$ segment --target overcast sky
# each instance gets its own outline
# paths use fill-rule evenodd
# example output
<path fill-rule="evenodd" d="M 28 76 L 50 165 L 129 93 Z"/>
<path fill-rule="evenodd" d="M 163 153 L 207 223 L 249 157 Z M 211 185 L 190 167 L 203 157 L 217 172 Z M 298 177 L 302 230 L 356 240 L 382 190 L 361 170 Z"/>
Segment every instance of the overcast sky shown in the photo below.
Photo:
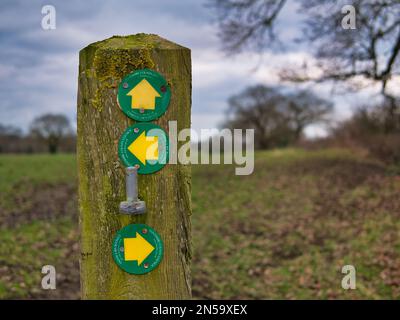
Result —
<path fill-rule="evenodd" d="M 262 58 L 257 54 L 246 52 L 234 57 L 228 57 L 221 51 L 212 10 L 206 6 L 204 0 L 156 0 L 104 1 L 0 1 L 0 123 L 19 126 L 26 131 L 34 117 L 44 113 L 64 113 L 75 126 L 76 118 L 76 106 L 78 55 L 79 50 L 91 43 L 116 35 L 123 35 L 139 33 L 153 33 L 192 49 L 193 84 L 192 127 L 195 129 L 216 127 L 223 119 L 228 97 L 241 91 L 247 86 L 258 83 L 269 85 L 277 85 L 279 81 L 277 75 L 280 66 L 312 60 L 305 48 L 292 47 L 284 53 L 265 53 Z M 289 3 L 280 17 L 278 26 L 282 40 L 288 42 L 299 33 L 301 19 L 296 13 L 295 7 Z M 50 4 L 56 7 L 56 30 L 43 30 L 41 26 L 42 15 L 41 11 L 43 6 Z M 351 106 L 355 96 L 342 95 L 335 98 L 337 119 L 347 117 L 351 114 Z M 324 85 L 316 88 L 317 93 L 330 99 L 330 86 Z M 324 133 L 322 129 L 314 126 L 308 129 L 308 135 L 316 135 Z"/>

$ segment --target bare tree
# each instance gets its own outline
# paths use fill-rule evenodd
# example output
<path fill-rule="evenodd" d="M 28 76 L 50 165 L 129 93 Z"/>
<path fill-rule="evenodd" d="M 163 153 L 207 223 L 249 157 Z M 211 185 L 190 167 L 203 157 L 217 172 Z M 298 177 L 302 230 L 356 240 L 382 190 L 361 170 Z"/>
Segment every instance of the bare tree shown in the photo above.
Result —
<path fill-rule="evenodd" d="M 37 118 L 32 122 L 30 130 L 32 135 L 37 137 L 42 140 L 46 142 L 50 153 L 57 153 L 60 143 L 61 139 L 71 134 L 71 129 L 69 121 L 67 117 L 63 115 L 46 114 Z"/>
<path fill-rule="evenodd" d="M 310 52 L 318 59 L 318 65 L 322 71 L 318 76 L 310 75 L 306 64 L 303 68 L 282 70 L 282 79 L 294 81 L 324 81 L 329 80 L 347 82 L 351 80 L 363 78 L 381 84 L 381 90 L 383 95 L 390 103 L 388 118 L 392 118 L 396 108 L 396 96 L 387 92 L 388 83 L 396 75 L 400 74 L 399 52 L 400 48 L 400 0 L 314 0 L 302 1 L 298 0 L 300 12 L 305 18 L 304 33 L 300 40 L 309 43 Z M 260 50 L 271 47 L 278 39 L 274 26 L 281 10 L 288 3 L 284 0 L 279 1 L 251 0 L 212 0 L 211 4 L 215 8 L 219 23 L 221 41 L 225 50 L 229 53 L 236 53 L 246 48 Z M 341 22 L 344 16 L 341 10 L 346 5 L 354 6 L 356 14 L 356 29 L 343 29 Z"/>
<path fill-rule="evenodd" d="M 330 102 L 322 98 L 317 96 L 311 92 L 306 90 L 301 90 L 289 94 L 286 98 L 286 108 L 285 112 L 287 113 L 290 126 L 293 130 L 296 140 L 300 138 L 304 130 L 308 125 L 316 123 L 325 123 L 330 121 L 329 117 L 333 109 L 333 104 Z"/>
<path fill-rule="evenodd" d="M 268 87 L 261 85 L 257 85 L 246 89 L 241 93 L 229 99 L 228 119 L 223 125 L 229 128 L 251 128 L 255 129 L 255 139 L 256 147 L 262 149 L 284 146 L 299 139 L 305 127 L 311 124 L 326 120 L 326 116 L 332 111 L 332 104 L 308 91 L 300 91 L 284 94 L 277 89 Z"/>
<path fill-rule="evenodd" d="M 277 41 L 276 35 L 274 31 L 274 24 L 282 8 L 283 8 L 287 0 L 211 0 L 211 6 L 216 10 L 220 31 L 219 35 L 224 48 L 229 53 L 237 53 L 247 47 L 258 50 L 264 49 L 267 43 Z"/>

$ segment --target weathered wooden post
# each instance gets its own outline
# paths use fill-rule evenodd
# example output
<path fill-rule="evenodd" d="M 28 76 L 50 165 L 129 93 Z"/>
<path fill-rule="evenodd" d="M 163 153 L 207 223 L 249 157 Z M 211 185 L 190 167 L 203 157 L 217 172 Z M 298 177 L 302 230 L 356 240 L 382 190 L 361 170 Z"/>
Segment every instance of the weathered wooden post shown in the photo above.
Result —
<path fill-rule="evenodd" d="M 119 212 L 120 202 L 126 200 L 125 185 L 125 167 L 118 156 L 118 144 L 121 136 L 127 128 L 136 123 L 121 111 L 117 101 L 118 87 L 124 77 L 136 70 L 147 69 L 154 70 L 163 76 L 168 83 L 171 94 L 168 109 L 162 116 L 151 122 L 163 128 L 169 134 L 169 121 L 176 120 L 178 130 L 190 127 L 191 90 L 191 65 L 190 50 L 155 35 L 138 34 L 124 37 L 117 36 L 92 44 L 81 50 L 80 55 L 77 117 L 78 121 L 78 148 L 79 192 L 81 239 L 81 287 L 83 299 L 187 299 L 191 297 L 190 261 L 191 257 L 191 173 L 189 165 L 168 164 L 158 172 L 138 176 L 139 199 L 146 201 L 147 212 L 142 215 L 124 215 Z M 117 231 L 130 224 L 146 224 L 155 230 L 163 240 L 164 252 L 162 261 L 155 269 L 148 273 L 139 275 L 129 274 L 118 267 L 112 257 L 112 243 Z"/>

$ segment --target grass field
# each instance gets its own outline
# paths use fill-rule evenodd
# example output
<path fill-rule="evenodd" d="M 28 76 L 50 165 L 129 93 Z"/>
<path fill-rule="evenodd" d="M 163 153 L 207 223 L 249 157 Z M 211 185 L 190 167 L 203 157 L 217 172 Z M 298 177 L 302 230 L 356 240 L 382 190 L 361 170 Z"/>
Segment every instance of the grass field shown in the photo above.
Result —
<path fill-rule="evenodd" d="M 233 165 L 199 165 L 193 167 L 193 292 L 194 298 L 315 299 L 363 299 L 400 299 L 400 178 L 379 163 L 359 157 L 347 151 L 333 150 L 308 152 L 300 150 L 290 149 L 257 153 L 254 173 L 249 176 L 235 176 Z M 32 156 L 0 156 L 0 298 L 79 298 L 78 242 L 75 157 L 71 155 L 36 155 Z M 51 291 L 40 290 L 41 268 L 46 263 L 57 267 L 57 290 Z M 357 290 L 346 290 L 341 289 L 341 267 L 347 264 L 355 265 L 357 273 Z"/>

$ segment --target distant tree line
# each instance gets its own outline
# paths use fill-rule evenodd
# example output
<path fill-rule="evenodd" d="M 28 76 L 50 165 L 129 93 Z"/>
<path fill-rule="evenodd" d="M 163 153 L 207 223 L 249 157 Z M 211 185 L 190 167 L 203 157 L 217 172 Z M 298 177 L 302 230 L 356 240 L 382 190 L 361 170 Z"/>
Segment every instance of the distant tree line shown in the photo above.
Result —
<path fill-rule="evenodd" d="M 0 153 L 44 153 L 46 152 L 54 154 L 60 152 L 75 152 L 76 146 L 76 136 L 67 117 L 59 114 L 45 114 L 34 119 L 31 124 L 27 133 L 23 133 L 22 130 L 13 126 L 8 126 L 0 124 Z"/>
<path fill-rule="evenodd" d="M 317 96 L 310 91 L 304 90 L 285 92 L 277 88 L 267 87 L 263 85 L 257 85 L 248 88 L 228 100 L 229 107 L 227 111 L 227 118 L 222 126 L 226 128 L 249 129 L 254 129 L 255 139 L 255 148 L 260 149 L 266 149 L 278 147 L 284 147 L 296 143 L 299 139 L 303 137 L 304 129 L 311 124 L 326 122 L 333 108 L 332 103 L 322 98 Z"/>
<path fill-rule="evenodd" d="M 400 164 L 400 112 L 393 113 L 393 104 L 396 110 L 400 110 L 400 99 L 390 100 L 383 98 L 380 104 L 359 106 L 350 118 L 340 122 L 333 121 L 332 116 L 333 105 L 328 101 L 307 90 L 293 90 L 289 92 L 282 89 L 257 85 L 247 88 L 237 95 L 231 97 L 228 101 L 227 116 L 221 127 L 235 129 L 254 129 L 255 149 L 270 149 L 290 146 L 313 147 L 342 147 L 363 150 L 372 156 L 388 163 Z M 328 130 L 328 137 L 321 139 L 307 139 L 304 134 L 304 129 L 311 124 L 323 124 Z"/>
<path fill-rule="evenodd" d="M 328 101 L 307 90 L 286 90 L 259 85 L 255 85 L 230 98 L 225 121 L 220 126 L 224 128 L 237 129 L 254 129 L 255 149 L 269 149 L 290 146 L 298 146 L 310 148 L 331 147 L 342 147 L 365 150 L 371 155 L 385 162 L 390 163 L 400 164 L 400 112 L 392 114 L 393 102 L 383 99 L 381 104 L 360 106 L 352 116 L 346 120 L 333 125 L 331 120 L 333 105 Z M 76 135 L 67 118 L 63 115 L 46 114 L 34 119 L 29 128 L 29 132 L 24 134 L 20 129 L 12 126 L 5 126 L 0 124 L 0 153 L 39 153 L 76 152 Z M 323 123 L 330 129 L 328 138 L 308 140 L 304 134 L 304 129 L 309 125 Z M 394 100 L 396 110 L 400 109 L 400 100 Z M 216 136 L 209 139 L 221 139 Z"/>

